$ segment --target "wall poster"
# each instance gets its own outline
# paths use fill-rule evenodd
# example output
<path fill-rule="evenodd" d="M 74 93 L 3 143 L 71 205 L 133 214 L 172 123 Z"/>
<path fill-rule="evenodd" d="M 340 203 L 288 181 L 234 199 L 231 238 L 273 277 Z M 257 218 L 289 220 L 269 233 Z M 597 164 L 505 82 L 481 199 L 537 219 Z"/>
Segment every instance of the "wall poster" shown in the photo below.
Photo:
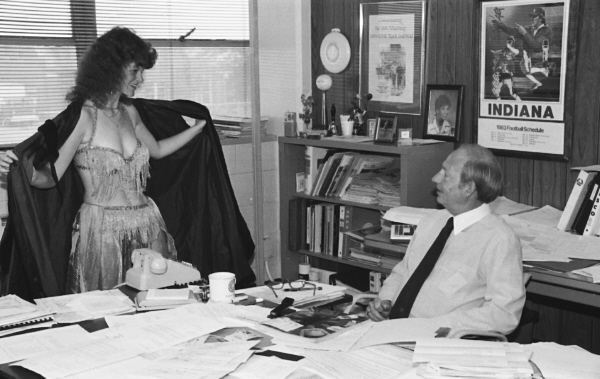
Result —
<path fill-rule="evenodd" d="M 482 27 L 480 65 L 479 118 L 477 135 L 479 144 L 496 150 L 518 153 L 513 155 L 544 154 L 551 158 L 564 159 L 564 142 L 565 126 L 564 122 L 565 84 L 567 61 L 567 41 L 569 0 L 554 1 L 526 0 L 522 1 L 498 1 L 482 2 Z"/>
<path fill-rule="evenodd" d="M 360 89 L 360 94 L 372 93 L 373 97 L 370 103 L 372 111 L 385 112 L 411 114 L 421 114 L 421 106 L 424 58 L 424 31 L 425 1 L 386 2 L 361 4 Z"/>

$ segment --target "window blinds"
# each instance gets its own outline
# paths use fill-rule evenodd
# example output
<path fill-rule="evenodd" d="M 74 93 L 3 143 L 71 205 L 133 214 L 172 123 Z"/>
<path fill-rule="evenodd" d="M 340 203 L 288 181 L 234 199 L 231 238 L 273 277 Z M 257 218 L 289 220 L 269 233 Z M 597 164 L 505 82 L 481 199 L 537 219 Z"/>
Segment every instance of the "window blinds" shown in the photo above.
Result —
<path fill-rule="evenodd" d="M 213 115 L 250 116 L 249 16 L 247 0 L 1 0 L 0 5 L 0 147 L 12 146 L 31 135 L 47 119 L 52 118 L 66 107 L 65 95 L 73 84 L 77 67 L 77 59 L 97 37 L 117 25 L 134 29 L 139 36 L 150 41 L 158 52 L 158 61 L 153 69 L 146 71 L 144 86 L 136 93 L 136 97 L 159 99 L 188 99 L 207 105 Z"/>

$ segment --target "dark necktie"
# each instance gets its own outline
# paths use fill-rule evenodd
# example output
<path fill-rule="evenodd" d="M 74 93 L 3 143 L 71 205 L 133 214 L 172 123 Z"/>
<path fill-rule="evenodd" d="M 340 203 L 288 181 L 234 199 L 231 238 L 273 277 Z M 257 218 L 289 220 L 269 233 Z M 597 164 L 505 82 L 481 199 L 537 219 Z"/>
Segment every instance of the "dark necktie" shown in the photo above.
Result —
<path fill-rule="evenodd" d="M 389 319 L 403 318 L 408 318 L 415 300 L 423 284 L 430 274 L 434 267 L 453 229 L 453 218 L 451 217 L 448 221 L 435 240 L 422 260 L 401 291 L 390 312 Z"/>

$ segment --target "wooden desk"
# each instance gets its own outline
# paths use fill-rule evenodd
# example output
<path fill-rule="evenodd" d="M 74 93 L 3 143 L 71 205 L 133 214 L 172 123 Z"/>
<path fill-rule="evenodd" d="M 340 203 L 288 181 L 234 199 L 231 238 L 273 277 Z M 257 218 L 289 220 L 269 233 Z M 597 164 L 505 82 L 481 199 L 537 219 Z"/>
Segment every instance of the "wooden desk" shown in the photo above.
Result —
<path fill-rule="evenodd" d="M 574 274 L 568 272 L 564 273 L 543 270 L 535 268 L 530 268 L 526 271 L 532 274 L 531 279 L 526 287 L 528 293 L 536 294 L 600 308 L 600 284 L 594 284 L 590 278 Z"/>

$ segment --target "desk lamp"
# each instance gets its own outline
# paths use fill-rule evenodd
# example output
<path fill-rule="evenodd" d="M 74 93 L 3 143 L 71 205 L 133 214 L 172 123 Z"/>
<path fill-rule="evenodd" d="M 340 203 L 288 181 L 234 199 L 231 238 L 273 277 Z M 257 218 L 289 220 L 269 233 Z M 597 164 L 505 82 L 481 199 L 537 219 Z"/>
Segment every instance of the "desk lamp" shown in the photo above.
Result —
<path fill-rule="evenodd" d="M 327 128 L 326 113 L 326 91 L 330 89 L 332 85 L 332 79 L 328 74 L 324 74 L 317 77 L 316 81 L 316 85 L 318 89 L 322 91 L 322 101 L 321 120 L 321 124 L 323 128 Z"/>

